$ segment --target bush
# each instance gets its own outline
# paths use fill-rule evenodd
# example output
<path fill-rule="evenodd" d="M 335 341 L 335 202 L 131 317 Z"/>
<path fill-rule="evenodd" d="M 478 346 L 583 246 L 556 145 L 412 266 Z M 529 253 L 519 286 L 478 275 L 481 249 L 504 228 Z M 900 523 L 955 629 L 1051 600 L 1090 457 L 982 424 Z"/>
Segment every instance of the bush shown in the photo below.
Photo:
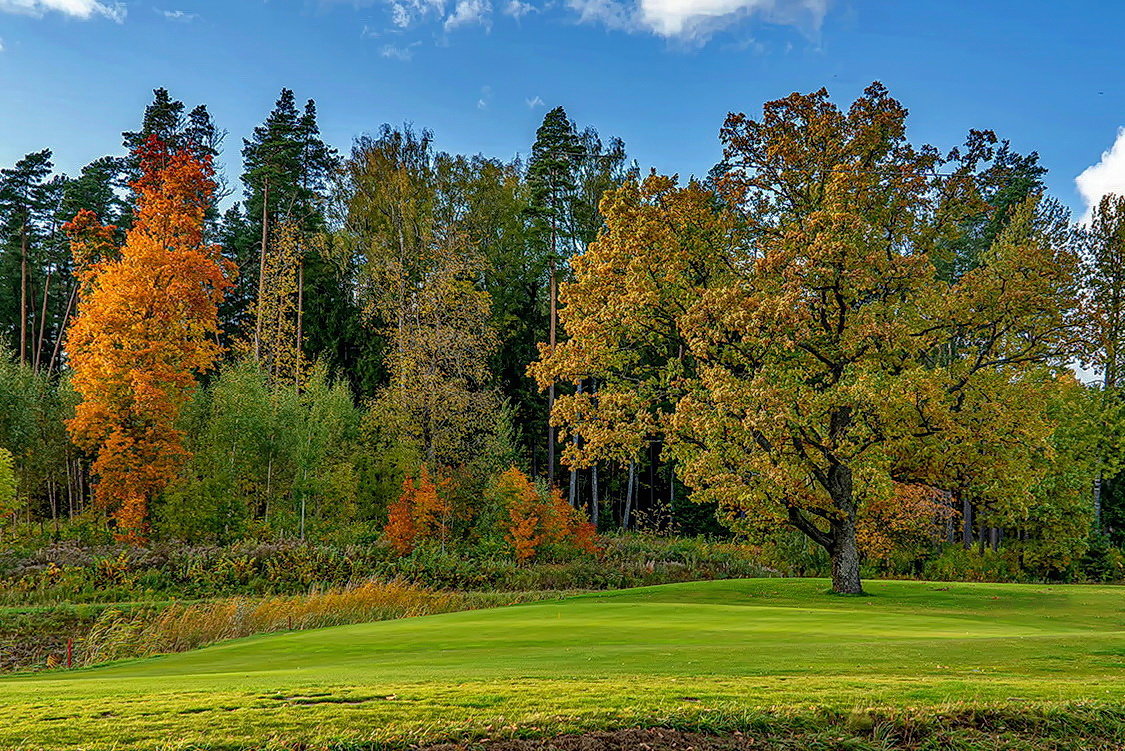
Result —
<path fill-rule="evenodd" d="M 232 595 L 295 595 L 370 580 L 401 580 L 422 586 L 451 590 L 597 589 L 703 579 L 769 576 L 778 573 L 760 564 L 757 549 L 737 544 L 639 534 L 604 537 L 601 557 L 545 554 L 538 560 L 520 565 L 503 541 L 484 539 L 453 549 L 436 541 L 422 542 L 404 557 L 387 544 L 335 546 L 291 542 L 245 542 L 223 547 L 164 544 L 147 548 L 111 546 L 85 547 L 70 543 L 48 546 L 31 553 L 15 554 L 0 562 L 0 602 L 12 604 L 130 600 L 198 599 Z"/>

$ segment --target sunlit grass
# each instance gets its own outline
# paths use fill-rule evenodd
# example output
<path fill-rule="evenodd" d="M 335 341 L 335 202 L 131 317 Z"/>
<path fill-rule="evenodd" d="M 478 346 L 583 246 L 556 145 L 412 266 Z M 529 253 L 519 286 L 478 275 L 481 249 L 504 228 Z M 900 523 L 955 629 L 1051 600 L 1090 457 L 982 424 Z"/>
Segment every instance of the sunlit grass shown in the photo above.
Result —
<path fill-rule="evenodd" d="M 186 651 L 221 641 L 265 633 L 310 629 L 436 614 L 560 598 L 563 593 L 545 592 L 512 593 L 436 591 L 397 581 L 370 581 L 353 586 L 332 588 L 304 595 L 223 598 L 218 600 L 166 604 L 155 610 L 128 613 L 112 608 L 102 613 L 82 642 L 80 664 L 88 666 L 112 660 Z"/>
<path fill-rule="evenodd" d="M 568 600 L 255 637 L 218 644 L 198 651 L 75 671 L 0 680 L 0 748 L 101 749 L 189 748 L 242 749 L 302 740 L 316 745 L 394 743 L 656 724 L 717 729 L 848 717 L 858 708 L 909 718 L 951 716 L 968 711 L 1010 718 L 1053 717 L 1059 728 L 1092 712 L 1098 734 L 1125 733 L 1120 708 L 1125 697 L 1125 591 L 1119 588 L 871 582 L 868 599 L 827 596 L 824 581 L 771 579 L 684 584 L 576 597 Z"/>

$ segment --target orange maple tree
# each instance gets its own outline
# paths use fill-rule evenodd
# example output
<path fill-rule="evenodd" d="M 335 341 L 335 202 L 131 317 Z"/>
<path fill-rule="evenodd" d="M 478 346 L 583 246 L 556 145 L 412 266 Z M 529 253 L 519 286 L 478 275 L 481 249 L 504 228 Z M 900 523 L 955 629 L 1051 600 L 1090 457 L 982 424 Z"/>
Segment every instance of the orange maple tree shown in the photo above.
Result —
<path fill-rule="evenodd" d="M 183 151 L 171 152 L 153 136 L 139 148 L 140 176 L 132 186 L 136 196 L 135 221 L 120 249 L 114 248 L 112 227 L 101 226 L 91 212 L 83 211 L 68 224 L 80 287 L 78 312 L 66 335 L 73 385 L 82 399 L 67 427 L 76 443 L 94 455 L 95 503 L 114 514 L 119 539 L 138 543 L 145 538 L 149 503 L 168 485 L 187 456 L 176 420 L 197 382 L 197 374 L 210 368 L 219 356 L 217 307 L 236 272 L 232 264 L 222 259 L 219 246 L 204 242 L 204 216 L 216 192 L 210 160 Z"/>

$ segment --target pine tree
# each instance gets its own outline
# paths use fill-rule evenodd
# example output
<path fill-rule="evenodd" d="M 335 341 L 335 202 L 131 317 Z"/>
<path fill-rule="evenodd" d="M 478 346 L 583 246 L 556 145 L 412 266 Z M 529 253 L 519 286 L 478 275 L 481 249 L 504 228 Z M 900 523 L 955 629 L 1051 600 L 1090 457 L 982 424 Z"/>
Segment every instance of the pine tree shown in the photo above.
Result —
<path fill-rule="evenodd" d="M 267 260 L 276 226 L 283 222 L 292 224 L 297 233 L 298 259 L 301 281 L 298 294 L 302 297 L 302 309 L 305 301 L 306 264 L 313 269 L 310 287 L 317 292 L 323 292 L 326 287 L 321 276 L 331 273 L 331 267 L 316 259 L 309 265 L 305 261 L 316 255 L 318 246 L 312 242 L 313 235 L 324 228 L 323 206 L 327 182 L 339 162 L 335 152 L 320 137 L 315 101 L 309 100 L 299 112 L 292 90 L 283 88 L 274 108 L 261 126 L 256 127 L 251 138 L 245 140 L 243 149 L 244 167 L 242 178 L 246 191 L 245 203 L 248 220 L 258 236 L 257 254 L 258 306 L 262 305 L 261 293 L 265 288 Z M 318 314 L 308 322 L 310 330 L 331 329 L 341 319 L 349 319 L 349 313 L 337 299 L 335 305 L 325 305 L 320 294 L 310 307 Z M 261 356 L 262 334 L 260 323 L 256 322 L 253 334 L 254 356 Z M 315 358 L 319 350 L 310 350 Z"/>
<path fill-rule="evenodd" d="M 527 179 L 530 189 L 530 210 L 539 244 L 547 248 L 548 264 L 548 348 L 557 347 L 557 307 L 559 283 L 567 278 L 569 259 L 594 240 L 604 224 L 598 206 L 604 192 L 619 185 L 626 176 L 624 143 L 619 139 L 611 139 L 608 150 L 592 127 L 580 133 L 561 106 L 548 111 L 536 135 L 527 169 Z M 548 425 L 547 468 L 548 484 L 554 485 L 556 453 L 556 430 Z M 547 414 L 552 412 L 556 396 L 556 385 L 550 382 L 547 386 Z M 576 488 L 577 478 L 572 469 L 570 486 Z"/>
<path fill-rule="evenodd" d="M 33 256 L 37 251 L 41 237 L 47 233 L 46 223 L 51 215 L 51 185 L 47 179 L 52 169 L 52 151 L 46 149 L 23 157 L 13 168 L 0 171 L 0 228 L 5 258 L 3 278 L 5 283 L 3 319 L 14 340 L 18 342 L 20 363 L 29 364 L 32 358 L 33 321 L 30 296 L 33 275 L 37 275 Z"/>

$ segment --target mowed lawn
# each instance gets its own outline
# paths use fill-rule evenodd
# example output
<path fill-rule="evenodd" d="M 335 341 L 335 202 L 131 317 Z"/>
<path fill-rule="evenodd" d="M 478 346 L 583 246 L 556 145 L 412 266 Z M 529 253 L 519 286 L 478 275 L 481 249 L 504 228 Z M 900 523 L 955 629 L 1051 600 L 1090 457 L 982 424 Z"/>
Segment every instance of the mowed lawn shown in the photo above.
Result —
<path fill-rule="evenodd" d="M 828 596 L 824 580 L 767 579 L 683 584 L 588 595 L 558 601 L 257 637 L 224 643 L 193 652 L 75 671 L 63 671 L 0 679 L 0 749 L 255 748 L 304 740 L 314 744 L 442 740 L 454 736 L 549 732 L 731 716 L 747 712 L 791 712 L 868 707 L 917 708 L 971 702 L 1028 706 L 1042 702 L 1088 701 L 1119 706 L 1125 698 L 1125 589 L 1115 587 L 867 582 L 870 598 Z"/>

